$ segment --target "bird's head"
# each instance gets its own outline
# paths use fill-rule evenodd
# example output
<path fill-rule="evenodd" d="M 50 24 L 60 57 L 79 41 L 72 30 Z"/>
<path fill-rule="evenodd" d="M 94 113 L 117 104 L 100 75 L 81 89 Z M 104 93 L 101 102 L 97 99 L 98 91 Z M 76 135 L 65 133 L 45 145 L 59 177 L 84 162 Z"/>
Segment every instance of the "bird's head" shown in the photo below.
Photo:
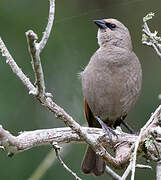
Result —
<path fill-rule="evenodd" d="M 102 46 L 113 45 L 118 47 L 127 49 L 132 50 L 132 46 L 130 34 L 128 30 L 122 23 L 115 19 L 103 19 L 101 20 L 94 20 L 94 23 L 99 27 L 97 36 L 98 40 L 98 45 L 99 43 L 100 47 Z"/>

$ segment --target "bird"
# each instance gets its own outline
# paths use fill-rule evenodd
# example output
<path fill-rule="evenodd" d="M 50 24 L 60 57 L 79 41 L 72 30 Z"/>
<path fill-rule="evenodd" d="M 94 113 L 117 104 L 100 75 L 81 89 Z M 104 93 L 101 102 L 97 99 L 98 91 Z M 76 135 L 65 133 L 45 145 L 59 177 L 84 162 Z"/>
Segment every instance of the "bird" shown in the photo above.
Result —
<path fill-rule="evenodd" d="M 136 102 L 141 92 L 142 80 L 142 70 L 141 65 L 136 55 L 133 51 L 131 37 L 128 28 L 116 19 L 110 18 L 108 19 L 94 20 L 94 22 L 98 27 L 98 31 L 97 36 L 99 48 L 96 51 L 92 56 L 88 64 L 80 74 L 82 83 L 82 91 L 84 99 L 84 113 L 89 127 L 103 128 L 99 120 L 108 127 L 114 129 L 121 124 L 129 112 Z M 91 174 L 95 176 L 100 176 L 104 174 L 106 164 L 105 163 L 101 156 L 97 155 L 92 148 L 88 145 L 81 167 L 82 172 L 86 174 Z"/>

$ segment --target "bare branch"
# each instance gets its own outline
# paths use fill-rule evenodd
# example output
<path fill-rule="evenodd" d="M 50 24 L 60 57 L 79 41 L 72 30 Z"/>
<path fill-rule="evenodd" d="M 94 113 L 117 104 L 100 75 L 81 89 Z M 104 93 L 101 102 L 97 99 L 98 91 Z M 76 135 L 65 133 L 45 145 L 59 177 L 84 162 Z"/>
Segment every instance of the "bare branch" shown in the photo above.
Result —
<path fill-rule="evenodd" d="M 161 52 L 160 54 L 159 50 L 157 46 L 158 42 L 156 41 L 152 35 L 152 34 L 146 22 L 145 22 L 143 26 L 143 30 L 142 31 L 148 36 L 150 41 L 146 41 L 146 40 L 141 43 L 145 44 L 149 46 L 152 46 L 155 51 L 156 51 L 157 55 L 161 58 Z"/>
<path fill-rule="evenodd" d="M 31 30 L 30 30 L 26 32 L 26 36 L 28 44 L 28 48 L 31 56 L 32 62 L 32 66 L 35 73 L 35 82 L 37 86 L 38 92 L 37 96 L 44 96 L 45 92 L 45 87 L 44 76 L 42 67 L 40 59 L 39 49 L 37 47 L 37 42 L 36 44 L 37 38 L 38 40 L 37 34 L 36 34 Z"/>
<path fill-rule="evenodd" d="M 4 129 L 3 129 L 1 125 L 0 130 L 0 144 L 5 147 L 5 149 L 9 151 L 10 152 L 15 153 L 29 149 L 35 146 L 49 144 L 53 143 L 51 142 L 62 143 L 74 141 L 82 141 L 77 134 L 73 133 L 70 128 L 63 128 L 47 129 L 43 130 L 27 131 L 23 132 L 19 135 L 16 137 L 14 136 Z M 17 151 L 12 152 L 10 148 L 11 147 L 15 146 L 13 147 L 15 147 Z"/>
<path fill-rule="evenodd" d="M 115 180 L 121 180 L 121 177 L 109 167 L 107 166 L 106 165 L 106 170 L 107 174 L 108 174 Z"/>
<path fill-rule="evenodd" d="M 148 165 L 136 164 L 136 168 L 145 169 L 152 169 L 152 167 Z"/>
<path fill-rule="evenodd" d="M 132 163 L 131 161 L 127 168 L 123 174 L 121 178 L 121 180 L 125 180 L 128 176 L 131 171 Z M 136 168 L 147 169 L 152 169 L 151 166 L 144 165 L 140 164 L 138 164 L 137 163 Z"/>
<path fill-rule="evenodd" d="M 161 104 L 155 111 L 147 122 L 141 130 L 139 135 L 135 143 L 134 154 L 133 152 L 132 163 L 132 171 L 131 180 L 134 180 L 135 174 L 136 161 L 138 148 L 139 148 L 139 145 L 142 141 L 143 135 L 144 137 L 146 132 L 147 133 L 149 126 L 151 127 L 153 123 L 152 123 L 153 121 L 157 122 L 158 120 L 158 114 L 160 114 L 161 110 Z"/>
<path fill-rule="evenodd" d="M 125 171 L 122 176 L 121 180 L 126 180 L 126 179 L 131 171 L 132 163 L 131 161 L 130 163 Z"/>
<path fill-rule="evenodd" d="M 20 135 L 16 137 L 12 135 L 1 127 L 0 132 L 0 145 L 2 146 L 10 152 L 8 153 L 14 154 L 20 151 L 26 150 L 35 146 L 41 145 L 44 144 L 49 144 L 53 142 L 59 143 L 68 142 L 84 142 L 84 138 L 78 137 L 80 136 L 69 128 L 60 128 L 44 130 L 39 130 L 21 133 Z M 126 159 L 127 154 L 122 154 L 118 157 L 113 158 L 110 154 L 107 155 L 106 151 L 105 154 L 105 158 L 109 165 L 119 168 L 121 168 L 120 164 L 122 164 L 126 163 L 125 159 Z M 89 139 L 91 138 L 95 139 L 95 143 L 97 138 L 98 140 L 105 133 L 101 130 L 103 129 L 93 128 L 88 128 L 82 127 L 82 130 L 87 134 Z M 117 133 L 119 138 L 115 140 L 113 146 L 114 146 L 121 140 L 125 141 L 127 138 L 123 132 L 124 135 L 120 134 L 122 136 L 119 136 L 119 133 Z M 111 143 L 110 143 L 108 135 L 104 140 L 103 142 L 105 147 L 111 147 Z M 131 144 L 134 142 L 136 138 L 135 135 L 130 135 L 130 138 L 128 135 L 128 142 L 129 140 Z M 99 147 L 95 147 L 97 152 L 102 152 L 98 150 L 101 148 Z M 111 162 L 111 158 L 112 160 L 114 162 Z M 91 135 L 89 134 L 92 133 Z"/>
<path fill-rule="evenodd" d="M 13 58 L 6 47 L 2 39 L 0 37 L 0 50 L 2 54 L 2 56 L 4 56 L 6 60 L 6 63 L 10 65 L 8 66 L 10 66 L 12 70 L 22 82 L 28 89 L 29 90 L 29 94 L 37 95 L 35 94 L 37 94 L 37 90 L 26 76 L 18 66 Z"/>
<path fill-rule="evenodd" d="M 0 130 L 0 145 L 4 147 L 9 153 L 13 155 L 13 154 L 26 150 L 35 146 L 48 144 L 48 145 L 52 143 L 65 143 L 76 142 L 85 143 L 84 138 L 79 136 L 77 133 L 69 128 L 57 128 L 53 129 L 37 130 L 33 131 L 23 132 L 19 135 L 16 137 L 12 135 L 1 127 Z M 115 134 L 116 133 L 118 138 L 114 139 L 111 143 L 109 136 L 104 136 L 104 140 L 103 138 L 101 144 L 96 144 L 97 140 L 101 138 L 104 134 L 103 130 L 98 128 L 94 128 L 82 127 L 82 131 L 84 131 L 87 135 L 90 140 L 92 138 L 95 143 L 94 146 L 96 152 L 102 153 L 103 154 L 99 154 L 106 160 L 107 164 L 114 167 L 115 168 L 121 169 L 127 166 L 131 156 L 131 152 L 133 148 L 132 144 L 136 141 L 137 137 L 136 135 L 128 134 L 115 130 Z M 102 147 L 106 149 L 106 148 L 110 148 L 112 149 L 116 148 L 116 153 L 115 157 L 113 157 L 103 149 L 105 152 L 102 151 Z M 155 157 L 156 156 L 157 152 L 152 149 L 154 148 L 150 147 L 147 150 L 152 153 Z M 146 137 L 140 141 L 145 142 Z M 117 145 L 120 144 L 119 146 Z"/>
<path fill-rule="evenodd" d="M 48 23 L 46 27 L 45 32 L 43 34 L 42 40 L 41 40 L 39 44 L 38 43 L 40 54 L 41 52 L 45 46 L 50 35 L 51 30 L 53 25 L 54 20 L 55 8 L 55 0 L 50 0 L 50 5 L 49 14 Z"/>
<path fill-rule="evenodd" d="M 79 137 L 78 134 L 69 128 L 62 128 L 46 129 L 31 131 L 27 131 L 21 132 L 19 136 L 14 136 L 3 128 L 4 127 L 0 126 L 0 145 L 5 147 L 5 149 L 11 146 L 15 146 L 17 150 L 16 152 L 23 151 L 32 148 L 32 147 L 41 145 L 50 144 L 54 142 L 59 144 L 60 143 L 80 142 L 83 143 L 83 138 Z M 92 137 L 95 139 L 97 139 L 103 135 L 104 134 L 103 130 L 98 128 L 94 128 L 82 127 L 83 132 L 84 131 L 88 134 L 89 138 Z M 116 132 L 119 137 L 118 139 L 114 141 L 114 145 L 116 144 L 120 141 L 129 141 L 129 143 L 134 143 L 137 136 L 133 135 L 129 135 L 125 133 L 121 134 Z M 110 145 L 109 144 L 109 138 L 107 135 L 104 141 L 105 147 Z"/>
<path fill-rule="evenodd" d="M 77 174 L 72 171 L 63 161 L 59 154 L 60 148 L 57 144 L 53 143 L 55 144 L 52 143 L 52 145 L 55 150 L 56 156 L 61 165 L 73 176 L 74 176 L 76 180 L 81 180 L 77 175 Z"/>
<path fill-rule="evenodd" d="M 38 36 L 31 30 L 27 31 L 26 34 L 28 44 L 28 48 L 31 56 L 32 62 L 32 66 L 35 73 L 35 82 L 37 86 L 38 92 L 37 96 L 44 96 L 45 94 L 45 84 L 43 71 L 40 58 L 40 54 L 43 49 L 45 46 L 50 35 L 50 34 L 52 27 L 54 19 L 55 9 L 55 0 L 50 0 L 49 16 L 47 25 L 44 33 L 43 34 L 42 40 L 38 44 L 36 41 L 38 40 Z"/>
<path fill-rule="evenodd" d="M 45 157 L 35 170 L 33 172 L 29 178 L 27 179 L 30 180 L 38 180 L 42 178 L 42 177 L 46 172 L 49 168 L 51 168 L 54 163 L 56 163 L 56 159 L 57 161 L 56 157 L 55 152 L 54 150 L 51 150 Z M 69 154 L 70 147 L 71 147 L 70 145 L 72 144 L 67 143 L 69 144 L 63 144 L 63 148 L 61 150 L 61 155 L 63 155 L 63 158 L 68 152 Z"/>
<path fill-rule="evenodd" d="M 154 15 L 154 13 L 148 13 L 150 14 L 146 15 L 147 16 L 143 18 L 143 22 L 144 22 L 143 26 L 143 30 L 142 30 L 145 34 L 142 35 L 142 43 L 148 45 L 148 46 L 152 46 L 153 48 L 156 52 L 160 59 L 161 59 L 161 44 L 159 42 L 161 41 L 161 37 L 159 36 L 157 36 L 157 32 L 156 30 L 153 34 L 150 30 L 147 23 L 148 20 L 152 19 L 152 18 Z"/>

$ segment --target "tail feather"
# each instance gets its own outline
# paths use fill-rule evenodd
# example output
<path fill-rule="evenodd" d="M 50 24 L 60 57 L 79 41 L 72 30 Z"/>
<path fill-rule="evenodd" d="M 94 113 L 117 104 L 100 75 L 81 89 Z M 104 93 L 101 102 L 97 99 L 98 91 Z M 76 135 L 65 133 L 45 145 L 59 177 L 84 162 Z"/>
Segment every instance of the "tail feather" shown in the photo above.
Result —
<path fill-rule="evenodd" d="M 104 174 L 105 168 L 105 163 L 104 161 L 100 156 L 96 155 L 96 153 L 89 147 L 88 147 L 84 157 L 83 162 L 81 168 L 82 172 L 86 174 L 90 174 L 91 173 L 95 175 L 96 176 L 100 176 Z"/>
<path fill-rule="evenodd" d="M 96 159 L 95 166 L 93 170 L 93 174 L 96 176 L 99 176 L 104 174 L 106 165 L 103 159 L 99 156 L 95 154 L 96 155 Z"/>
<path fill-rule="evenodd" d="M 88 174 L 92 173 L 93 174 L 96 176 L 98 176 L 103 175 L 103 174 L 105 170 L 105 164 L 104 160 L 93 151 L 92 148 L 88 147 L 85 154 L 82 164 L 81 169 L 83 173 Z M 89 127 L 101 127 L 97 120 L 95 118 L 90 108 L 87 103 L 86 99 L 84 99 L 84 111 L 86 119 L 88 123 Z"/>

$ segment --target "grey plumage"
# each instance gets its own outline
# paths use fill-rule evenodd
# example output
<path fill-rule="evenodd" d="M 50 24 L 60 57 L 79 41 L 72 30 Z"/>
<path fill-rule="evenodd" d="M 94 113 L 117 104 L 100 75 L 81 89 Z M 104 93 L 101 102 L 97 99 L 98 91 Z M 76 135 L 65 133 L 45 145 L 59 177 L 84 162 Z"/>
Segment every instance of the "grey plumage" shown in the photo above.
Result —
<path fill-rule="evenodd" d="M 83 95 L 90 111 L 92 112 L 93 116 L 92 118 L 86 116 L 88 122 L 90 127 L 91 121 L 95 121 L 93 117 L 96 116 L 100 117 L 108 126 L 113 127 L 116 121 L 121 118 L 126 116 L 132 107 L 136 102 L 140 94 L 141 89 L 142 77 L 142 72 L 140 63 L 136 55 L 132 50 L 132 46 L 131 39 L 128 29 L 124 25 L 118 21 L 114 19 L 104 19 L 106 20 L 101 20 L 104 25 L 102 29 L 100 24 L 95 23 L 100 27 L 98 31 L 98 43 L 100 47 L 94 54 L 91 58 L 88 64 L 84 70 L 81 74 L 82 80 L 82 87 Z M 96 175 L 102 175 L 102 168 L 106 168 L 103 161 L 99 156 L 102 162 L 101 164 L 99 160 L 95 161 L 95 165 L 91 165 L 87 159 L 96 158 L 93 152 L 89 153 L 91 150 L 87 150 L 88 153 L 86 155 L 84 161 L 82 165 L 82 171 L 86 173 L 92 173 Z M 100 166 L 101 172 L 99 173 L 99 168 Z M 104 28 L 106 24 L 107 28 Z M 88 172 L 85 170 L 88 169 Z"/>

